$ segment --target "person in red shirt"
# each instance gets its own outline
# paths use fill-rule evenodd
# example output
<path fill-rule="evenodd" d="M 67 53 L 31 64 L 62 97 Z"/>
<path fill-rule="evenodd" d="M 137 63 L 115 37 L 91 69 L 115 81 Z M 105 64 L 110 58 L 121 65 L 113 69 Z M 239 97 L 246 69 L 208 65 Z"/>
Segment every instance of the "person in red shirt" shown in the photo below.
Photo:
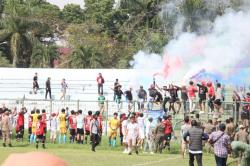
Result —
<path fill-rule="evenodd" d="M 88 111 L 88 115 L 84 118 L 84 123 L 85 127 L 84 125 L 85 130 L 84 134 L 85 132 L 85 142 L 87 145 L 87 139 L 90 134 L 90 124 L 93 118 L 92 113 L 92 111 Z"/>
<path fill-rule="evenodd" d="M 45 142 L 44 138 L 45 132 L 44 133 L 45 126 L 44 122 L 42 120 L 42 115 L 38 115 L 38 121 L 36 125 L 36 149 L 38 149 L 38 146 L 39 142 L 42 142 L 42 146 L 45 150 Z"/>
<path fill-rule="evenodd" d="M 214 87 L 212 83 L 213 82 L 209 82 L 207 83 L 208 91 L 208 106 L 210 107 L 211 111 L 214 111 L 214 104 L 213 103 L 215 99 L 215 92 Z"/>
<path fill-rule="evenodd" d="M 46 140 L 47 126 L 47 122 L 46 111 L 47 110 L 43 109 L 42 112 L 41 116 L 42 114 L 42 120 L 44 124 L 44 134 L 45 132 L 44 136 L 44 140 Z"/>
<path fill-rule="evenodd" d="M 96 79 L 98 87 L 98 94 L 103 94 L 103 89 L 104 79 L 101 73 L 99 73 L 97 79 Z"/>
<path fill-rule="evenodd" d="M 71 112 L 71 115 L 69 117 L 69 121 L 70 135 L 71 135 L 70 138 L 70 143 L 74 143 L 76 136 L 77 122 L 75 112 L 73 109 Z"/>
<path fill-rule="evenodd" d="M 250 93 L 247 93 L 246 96 L 245 101 L 248 108 L 247 108 L 249 112 L 250 110 Z"/>
<path fill-rule="evenodd" d="M 194 104 L 196 97 L 196 92 L 198 92 L 197 88 L 195 87 L 197 86 L 195 86 L 193 81 L 190 81 L 189 84 L 188 91 L 189 105 L 190 113 L 192 113 L 193 112 L 195 107 L 195 102 Z"/>
<path fill-rule="evenodd" d="M 23 140 L 24 130 L 24 115 L 27 111 L 26 108 L 23 107 L 18 114 L 16 124 L 16 140 L 19 141 L 20 139 Z"/>
<path fill-rule="evenodd" d="M 172 135 L 171 135 L 173 131 L 172 122 L 171 123 L 172 117 L 173 116 L 169 115 L 167 116 L 163 116 L 164 121 L 163 119 L 162 124 L 166 125 L 165 126 L 164 139 L 164 140 L 163 144 L 165 148 L 167 145 L 169 152 L 170 150 L 170 143 Z"/>

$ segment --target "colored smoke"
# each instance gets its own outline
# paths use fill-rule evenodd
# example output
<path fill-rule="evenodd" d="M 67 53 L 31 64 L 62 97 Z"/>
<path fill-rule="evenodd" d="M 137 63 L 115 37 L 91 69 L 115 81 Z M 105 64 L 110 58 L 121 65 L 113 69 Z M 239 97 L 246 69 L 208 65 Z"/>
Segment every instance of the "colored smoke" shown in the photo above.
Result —
<path fill-rule="evenodd" d="M 181 83 L 189 81 L 189 79 L 201 71 L 203 71 L 200 76 L 202 80 L 202 75 L 211 81 L 215 81 L 215 79 L 226 83 L 239 84 L 243 83 L 246 78 L 246 68 L 250 68 L 250 20 L 250 10 L 246 10 L 246 5 L 242 10 L 237 12 L 229 8 L 224 15 L 217 17 L 211 25 L 210 31 L 205 27 L 206 30 L 192 33 L 186 32 L 180 32 L 176 35 L 177 37 L 169 42 L 165 47 L 162 55 L 148 53 L 141 51 L 134 56 L 133 67 L 136 69 L 145 69 L 143 68 L 158 70 L 154 75 L 159 76 L 171 82 L 177 82 Z M 179 30 L 181 26 L 175 26 Z M 183 25 L 177 21 L 178 25 Z M 179 32 L 176 29 L 175 32 Z M 182 16 L 177 17 L 181 18 Z"/>

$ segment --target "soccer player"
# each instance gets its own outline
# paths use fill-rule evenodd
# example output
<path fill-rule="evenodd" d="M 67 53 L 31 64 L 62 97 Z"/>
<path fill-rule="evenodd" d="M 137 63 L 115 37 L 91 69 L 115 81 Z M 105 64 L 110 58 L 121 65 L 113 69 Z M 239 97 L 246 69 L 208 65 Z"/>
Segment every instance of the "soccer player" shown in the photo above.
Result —
<path fill-rule="evenodd" d="M 138 144 L 137 145 L 141 147 L 142 150 L 142 148 L 144 143 L 145 135 L 145 126 L 144 119 L 143 115 L 144 117 L 143 113 L 140 113 L 138 119 L 137 117 L 137 121 L 139 128 L 139 137 Z"/>
<path fill-rule="evenodd" d="M 82 110 L 78 110 L 78 114 L 76 118 L 77 122 L 77 139 L 79 145 L 80 143 L 83 144 L 84 134 L 84 116 L 82 114 Z"/>
<path fill-rule="evenodd" d="M 163 123 L 165 127 L 164 134 L 164 144 L 162 144 L 166 147 L 167 145 L 169 152 L 170 150 L 170 143 L 172 135 L 170 134 L 173 132 L 172 121 L 171 123 L 172 117 L 173 116 L 169 115 L 167 116 L 163 116 L 164 121 L 161 123 Z"/>
<path fill-rule="evenodd" d="M 121 118 L 123 119 L 122 122 L 121 128 L 123 137 L 122 142 L 122 143 L 125 148 L 123 153 L 128 153 L 128 145 L 127 132 L 126 134 L 128 122 L 126 115 L 125 115 Z"/>
<path fill-rule="evenodd" d="M 71 110 L 71 115 L 69 117 L 69 121 L 70 135 L 70 143 L 74 143 L 76 135 L 77 123 L 77 122 L 74 110 Z"/>
<path fill-rule="evenodd" d="M 17 133 L 16 138 L 18 142 L 20 139 L 23 140 L 24 130 L 24 115 L 27 111 L 26 108 L 22 108 L 17 117 L 16 124 L 17 122 L 16 127 L 16 135 Z"/>
<path fill-rule="evenodd" d="M 60 129 L 59 141 L 59 145 L 61 143 L 61 139 L 63 138 L 63 142 L 66 143 L 66 131 L 67 133 L 66 124 L 66 118 L 65 109 L 62 109 L 61 112 L 61 113 L 59 116 L 60 127 L 59 125 Z"/>
<path fill-rule="evenodd" d="M 30 115 L 29 113 L 28 122 L 28 141 L 29 143 L 31 138 L 32 132 L 32 125 L 33 119 L 32 121 L 33 117 L 33 114 L 35 114 L 35 111 L 33 110 L 32 110 Z"/>
<path fill-rule="evenodd" d="M 127 154 L 132 155 L 132 149 L 134 149 L 137 155 L 138 153 L 136 142 L 139 135 L 139 127 L 134 116 L 131 116 L 130 119 L 130 123 L 128 124 L 126 133 L 128 141 L 128 147 L 129 153 Z"/>
<path fill-rule="evenodd" d="M 42 112 L 41 116 L 42 114 L 42 119 L 44 126 L 44 140 L 46 140 L 47 126 L 47 121 L 46 110 L 44 109 L 43 108 Z"/>
<path fill-rule="evenodd" d="M 50 137 L 51 143 L 55 143 L 57 135 L 57 114 L 56 113 L 52 113 L 50 120 Z"/>
<path fill-rule="evenodd" d="M 44 133 L 45 125 L 42 119 L 42 115 L 38 115 L 38 120 L 36 124 L 36 149 L 38 149 L 38 146 L 39 142 L 42 142 L 42 146 L 45 150 L 45 138 L 44 140 L 45 136 L 44 138 L 45 131 Z"/>
<path fill-rule="evenodd" d="M 30 143 L 36 142 L 36 131 L 37 127 L 38 117 L 40 113 L 40 110 L 38 109 L 37 108 L 34 114 L 32 114 L 32 133 L 30 139 Z"/>
<path fill-rule="evenodd" d="M 113 115 L 114 115 L 114 118 L 109 121 L 109 132 L 108 136 L 109 140 L 109 146 L 113 145 L 111 146 L 115 147 L 116 145 L 116 143 L 117 131 L 119 127 L 120 123 L 117 117 L 118 115 L 119 114 L 115 112 Z"/>
<path fill-rule="evenodd" d="M 87 145 L 87 141 L 89 134 L 90 136 L 90 125 L 92 118 L 93 120 L 92 111 L 88 111 L 88 115 L 84 118 L 85 132 L 84 131 L 85 135 L 85 142 Z"/>

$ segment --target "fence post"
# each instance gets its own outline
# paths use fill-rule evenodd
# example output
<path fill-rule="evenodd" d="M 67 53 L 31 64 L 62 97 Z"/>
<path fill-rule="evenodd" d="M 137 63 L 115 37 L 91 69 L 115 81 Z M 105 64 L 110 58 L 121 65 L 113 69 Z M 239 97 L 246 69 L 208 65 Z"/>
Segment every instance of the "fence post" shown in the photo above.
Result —
<path fill-rule="evenodd" d="M 136 108 L 136 103 L 138 102 L 134 101 L 133 102 L 133 111 L 134 113 L 136 109 L 135 106 Z"/>
<path fill-rule="evenodd" d="M 80 100 L 77 100 L 77 112 L 79 110 L 80 106 Z"/>
<path fill-rule="evenodd" d="M 108 123 L 108 114 L 109 106 L 109 102 L 110 101 L 106 100 L 106 113 L 105 117 L 106 115 L 105 122 L 105 134 L 107 137 L 107 134 L 108 130 L 107 132 L 108 126 L 107 127 Z"/>
<path fill-rule="evenodd" d="M 52 100 L 50 100 L 50 116 L 52 112 Z"/>

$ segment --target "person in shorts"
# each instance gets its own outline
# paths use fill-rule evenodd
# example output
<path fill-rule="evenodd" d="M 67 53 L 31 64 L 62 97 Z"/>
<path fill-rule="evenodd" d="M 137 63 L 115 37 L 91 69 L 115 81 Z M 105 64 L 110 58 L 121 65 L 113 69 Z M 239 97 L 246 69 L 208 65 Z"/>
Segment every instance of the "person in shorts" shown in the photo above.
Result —
<path fill-rule="evenodd" d="M 36 131 L 36 149 L 38 149 L 39 143 L 40 141 L 42 144 L 42 146 L 45 150 L 45 141 L 44 137 L 45 131 L 44 133 L 45 126 L 44 122 L 42 120 L 42 115 L 39 115 L 38 118 L 38 122 L 35 124 L 37 125 L 36 128 L 37 126 Z"/>
<path fill-rule="evenodd" d="M 205 106 L 207 94 L 208 92 L 208 88 L 206 86 L 206 82 L 202 81 L 202 82 L 201 84 L 197 84 L 198 88 L 199 100 L 199 104 L 201 112 L 202 113 L 206 112 L 205 111 Z"/>
<path fill-rule="evenodd" d="M 82 114 L 82 110 L 78 110 L 78 114 L 76 118 L 77 124 L 77 139 L 79 145 L 80 143 L 83 144 L 84 132 L 84 116 Z"/>
<path fill-rule="evenodd" d="M 127 126 L 126 137 L 127 135 L 128 143 L 128 149 L 129 153 L 127 154 L 132 155 L 132 150 L 134 149 L 136 153 L 137 154 L 138 154 L 137 143 L 137 139 L 139 135 L 139 127 L 134 116 L 131 116 L 130 121 L 130 122 Z"/>
<path fill-rule="evenodd" d="M 109 121 L 109 130 L 108 134 L 109 142 L 109 146 L 115 147 L 116 146 L 116 142 L 117 132 L 119 131 L 117 131 L 120 125 L 120 122 L 117 117 L 118 115 L 119 114 L 115 112 L 113 115 L 114 115 L 114 118 Z"/>
<path fill-rule="evenodd" d="M 87 144 L 88 136 L 90 136 L 90 124 L 93 118 L 92 113 L 92 111 L 88 111 L 88 115 L 84 118 L 84 126 L 85 140 L 86 145 Z"/>
<path fill-rule="evenodd" d="M 62 108 L 61 113 L 59 116 L 59 126 L 60 130 L 59 141 L 59 145 L 62 141 L 61 139 L 63 139 L 63 144 L 64 143 L 66 143 L 66 135 L 67 131 L 66 124 L 66 116 L 65 109 L 63 109 Z"/>
<path fill-rule="evenodd" d="M 70 143 L 74 143 L 76 137 L 77 123 L 75 112 L 74 110 L 71 110 L 71 115 L 69 117 L 69 121 L 70 135 Z"/>
<path fill-rule="evenodd" d="M 51 143 L 55 143 L 57 136 L 57 114 L 56 113 L 52 113 L 51 115 L 50 122 L 50 137 Z"/>

